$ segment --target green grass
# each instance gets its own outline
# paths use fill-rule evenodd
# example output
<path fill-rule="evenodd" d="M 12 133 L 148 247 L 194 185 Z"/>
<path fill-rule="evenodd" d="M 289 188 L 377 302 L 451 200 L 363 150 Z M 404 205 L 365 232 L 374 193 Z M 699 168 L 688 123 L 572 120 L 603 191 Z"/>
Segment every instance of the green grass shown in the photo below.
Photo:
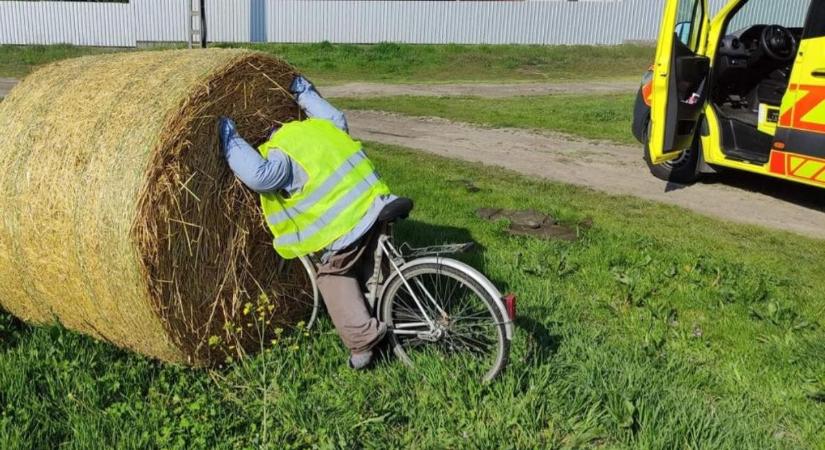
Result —
<path fill-rule="evenodd" d="M 317 82 L 327 84 L 351 81 L 416 82 L 484 81 L 492 82 L 631 77 L 639 77 L 653 59 L 653 47 L 629 45 L 606 47 L 560 46 L 474 45 L 419 45 L 397 44 L 357 45 L 321 43 L 317 44 L 266 44 L 220 45 L 251 48 L 283 57 Z M 22 77 L 34 66 L 60 59 L 111 50 L 62 46 L 0 46 L 0 77 Z"/>
<path fill-rule="evenodd" d="M 335 104 L 341 108 L 382 110 L 417 116 L 432 116 L 496 127 L 511 127 L 557 131 L 585 138 L 600 139 L 629 144 L 637 142 L 630 133 L 635 94 L 558 95 L 496 99 L 469 97 L 397 97 L 354 99 L 336 99 Z"/>
<path fill-rule="evenodd" d="M 524 178 L 502 170 L 452 161 L 394 147 L 366 144 L 369 152 L 395 192 L 416 198 L 418 208 L 398 232 L 416 244 L 473 238 L 484 250 L 468 259 L 503 288 L 520 294 L 520 318 L 510 366 L 501 379 L 488 386 L 476 385 L 461 372 L 430 366 L 414 373 L 389 357 L 368 373 L 354 373 L 345 368 L 346 353 L 327 322 L 318 333 L 292 335 L 261 355 L 212 373 L 161 365 L 56 327 L 29 327 L 0 314 L 0 440 L 5 448 L 146 448 L 354 447 L 359 448 L 635 448 L 790 449 L 821 448 L 825 438 L 825 276 L 825 247 L 821 242 L 783 233 L 709 219 L 675 207 Z M 595 225 L 576 242 L 548 242 L 506 235 L 504 223 L 486 223 L 475 218 L 474 209 L 483 206 L 539 209 L 569 223 L 592 217 Z M 450 179 L 472 179 L 482 190 L 473 194 Z"/>
<path fill-rule="evenodd" d="M 0 77 L 21 78 L 29 73 L 37 66 L 63 59 L 113 51 L 113 49 L 106 49 L 87 47 L 79 47 L 68 45 L 47 45 L 28 46 L 0 45 Z"/>
<path fill-rule="evenodd" d="M 317 80 L 327 83 L 352 81 L 417 82 L 483 81 L 494 82 L 517 81 L 542 81 L 546 80 L 639 77 L 653 59 L 653 47 L 630 45 L 597 47 L 589 46 L 485 45 L 409 45 L 389 43 L 365 45 L 319 43 L 302 45 L 288 45 L 268 44 L 246 46 L 283 57 Z"/>

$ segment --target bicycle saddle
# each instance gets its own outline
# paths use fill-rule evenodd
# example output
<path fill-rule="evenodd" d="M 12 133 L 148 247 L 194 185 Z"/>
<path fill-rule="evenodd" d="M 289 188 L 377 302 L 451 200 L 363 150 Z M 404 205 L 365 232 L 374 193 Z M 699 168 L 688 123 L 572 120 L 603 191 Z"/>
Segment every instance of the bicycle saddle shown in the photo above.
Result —
<path fill-rule="evenodd" d="M 379 222 L 393 222 L 399 219 L 405 219 L 408 217 L 414 206 L 412 199 L 402 197 L 391 202 L 384 207 L 379 214 L 378 219 Z"/>

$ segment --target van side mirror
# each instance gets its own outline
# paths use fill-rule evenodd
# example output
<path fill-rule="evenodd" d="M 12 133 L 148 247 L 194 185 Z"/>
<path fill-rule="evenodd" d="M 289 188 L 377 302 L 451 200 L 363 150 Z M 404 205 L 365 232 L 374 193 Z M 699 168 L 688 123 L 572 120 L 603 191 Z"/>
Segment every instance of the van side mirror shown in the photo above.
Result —
<path fill-rule="evenodd" d="M 686 45 L 690 45 L 692 22 L 684 21 L 677 24 L 675 29 L 675 33 L 679 41 Z"/>

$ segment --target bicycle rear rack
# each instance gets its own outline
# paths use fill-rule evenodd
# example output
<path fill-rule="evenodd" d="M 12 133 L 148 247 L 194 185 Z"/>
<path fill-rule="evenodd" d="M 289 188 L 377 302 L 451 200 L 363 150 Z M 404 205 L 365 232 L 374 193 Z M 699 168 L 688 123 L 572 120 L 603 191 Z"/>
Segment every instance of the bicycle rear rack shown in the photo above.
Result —
<path fill-rule="evenodd" d="M 404 258 L 409 258 L 411 259 L 430 256 L 452 255 L 457 254 L 466 253 L 474 249 L 476 243 L 470 242 L 471 243 L 447 244 L 417 248 L 412 247 L 406 243 L 402 244 L 398 249 Z"/>

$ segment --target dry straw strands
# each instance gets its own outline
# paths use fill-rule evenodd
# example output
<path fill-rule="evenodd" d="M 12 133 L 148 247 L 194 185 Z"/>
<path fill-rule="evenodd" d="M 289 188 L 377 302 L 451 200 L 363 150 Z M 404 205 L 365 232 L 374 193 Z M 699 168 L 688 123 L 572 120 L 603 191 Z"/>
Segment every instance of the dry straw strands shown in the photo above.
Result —
<path fill-rule="evenodd" d="M 263 142 L 274 124 L 298 118 L 299 109 L 285 89 L 295 75 L 292 67 L 274 58 L 246 50 L 216 50 L 132 52 L 67 60 L 41 68 L 22 82 L 0 105 L 0 259 L 0 306 L 25 320 L 43 324 L 57 319 L 65 326 L 163 360 L 198 365 L 219 362 L 246 349 L 256 348 L 262 336 L 245 323 L 244 309 L 264 298 L 275 300 L 261 315 L 266 320 L 288 321 L 296 313 L 287 298 L 306 281 L 283 279 L 254 195 L 234 179 L 220 153 L 215 121 L 221 114 L 236 118 L 241 134 L 253 142 Z"/>

